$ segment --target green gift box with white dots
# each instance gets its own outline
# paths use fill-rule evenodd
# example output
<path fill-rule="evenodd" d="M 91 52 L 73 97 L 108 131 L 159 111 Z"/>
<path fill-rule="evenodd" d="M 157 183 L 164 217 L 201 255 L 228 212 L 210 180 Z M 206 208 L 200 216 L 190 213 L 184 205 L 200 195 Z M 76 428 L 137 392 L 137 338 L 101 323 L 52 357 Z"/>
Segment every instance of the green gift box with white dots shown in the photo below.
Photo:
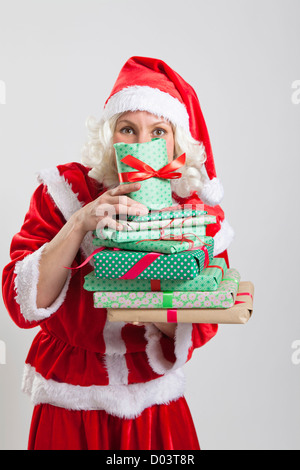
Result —
<path fill-rule="evenodd" d="M 141 291 L 150 292 L 154 290 L 162 292 L 172 291 L 193 292 L 198 291 L 212 292 L 217 290 L 223 278 L 228 280 L 226 261 L 222 258 L 214 258 L 208 267 L 198 276 L 191 280 L 175 280 L 165 279 L 153 282 L 151 279 L 134 279 L 130 280 L 122 279 L 113 279 L 97 278 L 94 271 L 85 276 L 84 289 L 91 292 L 119 292 L 117 291 L 137 292 Z"/>
<path fill-rule="evenodd" d="M 240 282 L 240 273 L 235 269 L 229 269 L 224 280 L 220 284 L 217 290 L 213 292 L 197 291 L 182 292 L 177 290 L 165 292 L 148 292 L 144 291 L 136 292 L 95 292 L 93 296 L 95 308 L 108 308 L 135 309 L 178 308 L 218 308 L 223 309 L 233 307 Z"/>
<path fill-rule="evenodd" d="M 128 155 L 132 155 L 134 157 L 150 166 L 157 171 L 168 164 L 168 158 L 166 144 L 166 140 L 157 138 L 145 143 L 132 143 L 134 144 L 118 143 L 114 144 L 116 155 L 117 167 L 119 173 L 132 172 L 137 170 L 122 162 L 121 160 Z M 152 177 L 146 180 L 140 181 L 141 188 L 138 191 L 127 194 L 132 199 L 143 204 L 150 209 L 159 210 L 163 208 L 170 207 L 172 204 L 172 194 L 170 180 L 154 177 Z M 124 185 L 129 183 L 120 183 Z"/>
<path fill-rule="evenodd" d="M 213 258 L 213 254 L 214 244 L 212 243 L 201 249 L 166 255 L 161 254 L 147 267 L 134 278 L 137 279 L 150 279 L 154 280 L 167 279 L 179 279 L 184 280 L 193 279 L 199 275 L 204 269 L 206 260 L 208 256 L 210 262 Z M 131 268 L 136 267 L 137 263 L 145 257 L 152 254 L 144 252 L 121 250 L 116 251 L 112 250 L 104 250 L 94 255 L 95 276 L 100 278 L 115 279 L 119 279 L 128 272 Z M 207 249 L 207 254 L 205 252 Z"/>

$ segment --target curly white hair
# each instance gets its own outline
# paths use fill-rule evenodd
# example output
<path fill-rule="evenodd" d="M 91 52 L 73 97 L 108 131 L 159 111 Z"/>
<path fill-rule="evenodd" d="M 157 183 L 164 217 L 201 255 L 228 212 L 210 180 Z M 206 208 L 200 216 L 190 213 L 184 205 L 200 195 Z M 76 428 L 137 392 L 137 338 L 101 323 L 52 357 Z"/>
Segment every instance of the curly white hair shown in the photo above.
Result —
<path fill-rule="evenodd" d="M 116 125 L 119 118 L 123 113 L 119 113 L 106 120 L 102 119 L 98 120 L 94 117 L 89 117 L 86 122 L 86 126 L 88 130 L 88 136 L 87 141 L 82 149 L 82 163 L 90 169 L 89 176 L 95 179 L 101 183 L 107 188 L 119 185 L 118 174 L 115 155 L 115 151 L 113 145 L 113 136 Z M 172 124 L 174 134 L 175 148 L 174 159 L 184 153 L 186 154 L 186 164 L 180 171 L 183 177 L 171 181 L 172 190 L 180 197 L 188 197 L 193 191 L 199 193 L 203 186 L 205 180 L 201 170 L 206 159 L 206 155 L 204 145 L 193 138 L 190 133 L 181 127 Z"/>

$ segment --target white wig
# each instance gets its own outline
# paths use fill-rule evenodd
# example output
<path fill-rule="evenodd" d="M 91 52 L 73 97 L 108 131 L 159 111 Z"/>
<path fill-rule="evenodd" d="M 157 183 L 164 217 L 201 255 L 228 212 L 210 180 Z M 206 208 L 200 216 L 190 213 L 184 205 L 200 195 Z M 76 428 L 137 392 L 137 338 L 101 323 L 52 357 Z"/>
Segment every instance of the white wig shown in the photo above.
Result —
<path fill-rule="evenodd" d="M 82 163 L 86 166 L 90 168 L 89 176 L 101 183 L 107 188 L 117 186 L 119 182 L 115 153 L 113 145 L 113 136 L 117 121 L 123 113 L 118 113 L 106 120 L 102 119 L 98 121 L 93 117 L 88 118 L 86 125 L 88 132 L 88 139 L 82 150 Z M 201 169 L 206 159 L 205 149 L 203 144 L 197 141 L 191 136 L 190 132 L 185 130 L 183 127 L 172 124 L 174 134 L 175 148 L 174 159 L 184 153 L 186 154 L 186 162 L 185 166 L 178 170 L 182 175 L 181 179 L 171 180 L 172 191 L 180 197 L 187 197 L 193 192 L 201 192 L 204 182 L 204 178 L 202 174 Z"/>

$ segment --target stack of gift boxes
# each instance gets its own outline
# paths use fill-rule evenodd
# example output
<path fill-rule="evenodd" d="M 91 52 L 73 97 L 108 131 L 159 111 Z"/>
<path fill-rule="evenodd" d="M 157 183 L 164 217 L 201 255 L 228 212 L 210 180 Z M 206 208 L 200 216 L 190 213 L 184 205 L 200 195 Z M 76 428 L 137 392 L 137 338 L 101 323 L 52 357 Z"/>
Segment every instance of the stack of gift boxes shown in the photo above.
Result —
<path fill-rule="evenodd" d="M 216 223 L 216 218 L 200 208 L 190 207 L 172 207 L 172 196 L 170 180 L 177 165 L 183 165 L 184 157 L 174 163 L 173 169 L 168 163 L 166 147 L 164 139 L 154 139 L 150 142 L 143 144 L 115 144 L 120 181 L 125 183 L 135 177 L 141 178 L 141 189 L 129 196 L 149 208 L 149 214 L 145 216 L 137 216 L 119 220 L 124 230 L 113 230 L 109 228 L 101 228 L 94 232 L 94 269 L 85 279 L 84 289 L 93 292 L 95 308 L 108 308 L 108 320 L 113 321 L 144 322 L 229 323 L 245 323 L 250 318 L 252 311 L 253 283 L 241 282 L 239 273 L 236 269 L 228 268 L 224 259 L 214 257 L 214 238 L 207 236 L 207 226 Z"/>

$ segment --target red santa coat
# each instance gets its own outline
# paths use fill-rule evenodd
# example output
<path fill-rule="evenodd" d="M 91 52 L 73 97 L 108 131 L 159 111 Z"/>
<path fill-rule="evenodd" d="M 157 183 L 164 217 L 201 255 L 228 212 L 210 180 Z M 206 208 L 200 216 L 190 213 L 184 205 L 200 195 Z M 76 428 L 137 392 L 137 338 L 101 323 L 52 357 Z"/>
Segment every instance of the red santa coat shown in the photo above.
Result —
<path fill-rule="evenodd" d="M 194 350 L 208 342 L 217 333 L 217 325 L 178 324 L 174 340 L 162 334 L 154 325 L 138 326 L 122 323 L 108 323 L 106 309 L 94 309 L 93 296 L 83 289 L 84 276 L 93 270 L 92 262 L 81 269 L 70 271 L 64 287 L 55 302 L 49 308 L 37 308 L 36 299 L 40 257 L 46 244 L 52 240 L 72 214 L 88 203 L 96 199 L 105 189 L 88 176 L 89 169 L 75 162 L 40 172 L 39 177 L 40 185 L 34 193 L 23 225 L 19 233 L 14 236 L 11 246 L 11 261 L 3 270 L 3 298 L 11 318 L 21 328 L 39 327 L 39 331 L 32 344 L 26 360 L 22 389 L 30 394 L 33 404 L 47 403 L 71 410 L 103 410 L 120 418 L 134 418 L 149 406 L 170 402 L 183 396 L 185 383 L 182 367 L 191 357 Z M 218 206 L 207 210 L 217 216 L 217 223 L 208 229 L 215 238 L 215 255 L 227 257 L 226 250 L 233 236 L 232 230 L 224 219 L 224 212 Z M 72 267 L 80 264 L 93 252 L 92 233 L 87 233 Z M 184 203 L 200 203 L 195 194 Z"/>

